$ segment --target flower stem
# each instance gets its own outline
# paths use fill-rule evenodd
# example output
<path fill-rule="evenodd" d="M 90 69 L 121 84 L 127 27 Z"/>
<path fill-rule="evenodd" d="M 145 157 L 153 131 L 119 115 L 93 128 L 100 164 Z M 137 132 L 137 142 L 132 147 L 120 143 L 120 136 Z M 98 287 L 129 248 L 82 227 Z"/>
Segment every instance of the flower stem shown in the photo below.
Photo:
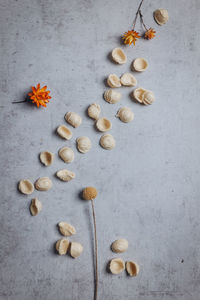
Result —
<path fill-rule="evenodd" d="M 144 22 L 142 12 L 141 14 L 141 10 L 139 10 L 140 18 L 141 22 L 144 27 L 146 31 L 148 30 Z"/>
<path fill-rule="evenodd" d="M 136 14 L 133 24 L 133 29 L 134 31 L 135 27 L 138 15 L 140 13 L 140 9 L 142 5 L 144 0 L 142 0 L 140 3 L 137 11 Z"/>
<path fill-rule="evenodd" d="M 26 99 L 22 101 L 13 101 L 12 103 L 14 104 L 19 103 L 23 103 L 27 101 Z"/>
<path fill-rule="evenodd" d="M 93 219 L 94 232 L 95 242 L 95 287 L 94 296 L 94 300 L 97 300 L 98 284 L 98 255 L 97 238 L 96 222 L 96 218 L 94 206 L 94 200 L 91 200 L 92 207 Z"/>

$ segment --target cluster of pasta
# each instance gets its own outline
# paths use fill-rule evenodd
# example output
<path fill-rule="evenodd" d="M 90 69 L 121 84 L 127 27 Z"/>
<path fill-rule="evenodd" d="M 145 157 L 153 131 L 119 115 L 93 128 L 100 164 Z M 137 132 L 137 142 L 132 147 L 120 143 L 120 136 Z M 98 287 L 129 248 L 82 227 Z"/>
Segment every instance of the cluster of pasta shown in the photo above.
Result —
<path fill-rule="evenodd" d="M 116 145 L 115 138 L 108 132 L 112 127 L 111 121 L 105 117 L 101 115 L 101 107 L 98 103 L 93 103 L 88 106 L 87 112 L 89 117 L 95 121 L 96 129 L 100 132 L 105 133 L 99 138 L 99 143 L 101 147 L 107 150 L 112 150 Z M 116 89 L 120 87 L 135 87 L 137 84 L 137 80 L 133 74 L 129 73 L 123 73 L 120 78 L 115 74 L 110 74 L 107 79 L 107 83 L 110 88 L 104 92 L 103 96 L 105 101 L 111 104 L 116 104 L 121 100 L 122 96 Z M 58 126 L 56 132 L 60 138 L 68 141 L 72 139 L 73 133 L 70 127 L 78 128 L 82 123 L 82 118 L 77 112 L 67 112 L 64 117 L 67 124 L 62 124 Z M 26 195 L 32 194 L 35 189 L 42 192 L 50 190 L 53 184 L 49 177 L 40 177 L 33 183 L 28 179 L 21 179 L 18 186 L 20 192 Z M 120 258 L 114 258 L 109 261 L 109 269 L 112 274 L 118 274 L 126 269 L 128 275 L 135 276 L 139 273 L 139 265 L 133 261 L 125 261 Z M 64 255 L 68 253 L 74 258 L 79 257 L 83 251 L 83 245 L 77 242 L 70 241 L 66 238 L 62 238 L 57 241 L 55 246 L 56 250 L 59 255 Z M 97 197 L 97 190 L 93 187 L 88 187 L 83 190 L 83 200 L 91 200 L 93 215 L 93 221 L 95 238 L 96 264 L 96 278 L 95 299 L 97 299 L 98 276 L 97 257 L 97 243 L 96 220 L 93 200 Z M 155 100 L 153 92 L 140 87 L 133 90 L 132 95 L 135 100 L 140 103 L 146 105 L 152 104 Z M 74 150 L 71 147 L 65 146 L 58 150 L 58 156 L 64 163 L 69 164 L 73 162 L 75 158 Z M 124 106 L 119 108 L 115 116 L 124 123 L 128 123 L 134 120 L 134 114 L 129 107 Z M 78 151 L 84 154 L 90 151 L 92 143 L 89 137 L 85 136 L 81 136 L 76 139 L 76 146 Z M 73 171 L 65 168 L 57 171 L 55 175 L 60 180 L 64 182 L 68 182 L 74 179 L 76 175 Z M 55 154 L 49 151 L 44 151 L 39 154 L 40 161 L 46 168 L 53 164 L 55 158 Z M 120 239 L 113 242 L 111 248 L 114 253 L 124 253 L 128 248 L 128 241 L 125 239 Z M 66 237 L 74 235 L 77 231 L 71 224 L 64 222 L 60 222 L 58 226 L 60 233 Z M 112 52 L 112 58 L 115 63 L 121 64 L 126 63 L 127 57 L 121 48 L 115 48 Z M 136 58 L 132 64 L 132 70 L 139 72 L 144 72 L 148 67 L 148 62 L 143 58 Z M 33 216 L 38 215 L 42 209 L 42 204 L 38 198 L 32 198 L 30 205 L 30 211 Z M 68 124 L 71 126 L 66 126 Z"/>
<path fill-rule="evenodd" d="M 109 261 L 108 266 L 110 273 L 115 274 L 115 275 L 119 274 L 126 269 L 127 274 L 132 277 L 135 276 L 137 276 L 139 272 L 139 266 L 136 262 L 132 261 L 126 261 L 126 264 L 122 258 L 114 258 Z M 126 239 L 122 238 L 122 239 L 115 240 L 111 245 L 111 250 L 116 253 L 124 253 L 128 248 L 128 242 Z"/>

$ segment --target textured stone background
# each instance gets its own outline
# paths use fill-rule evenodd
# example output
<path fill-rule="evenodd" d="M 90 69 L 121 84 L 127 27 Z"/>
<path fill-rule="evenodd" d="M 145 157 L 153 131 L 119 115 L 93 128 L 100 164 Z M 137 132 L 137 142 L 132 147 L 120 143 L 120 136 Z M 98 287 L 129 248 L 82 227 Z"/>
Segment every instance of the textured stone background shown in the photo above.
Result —
<path fill-rule="evenodd" d="M 146 23 L 156 28 L 157 36 L 153 41 L 140 41 L 135 48 L 125 48 L 128 58 L 127 64 L 121 66 L 111 63 L 108 54 L 113 48 L 120 45 L 120 34 L 127 30 L 131 24 L 139 1 L 103 0 L 47 0 L 6 0 L 1 0 L 0 17 L 1 45 L 0 78 L 1 82 L 0 99 L 1 161 L 0 212 L 1 248 L 0 252 L 1 260 L 0 299 L 19 300 L 76 300 L 93 298 L 92 230 L 90 205 L 79 198 L 80 189 L 88 185 L 95 185 L 99 191 L 99 196 L 95 203 L 96 207 L 99 242 L 99 266 L 100 276 L 99 299 L 159 300 L 178 299 L 184 300 L 199 299 L 200 285 L 200 273 L 199 169 L 200 162 L 199 151 L 200 119 L 199 91 L 200 63 L 199 49 L 200 5 L 199 0 L 145 1 L 143 8 Z M 102 94 L 105 89 L 104 80 L 109 73 L 120 74 L 130 70 L 131 61 L 138 56 L 145 56 L 149 62 L 149 70 L 142 74 L 136 74 L 139 85 L 154 91 L 157 101 L 149 108 L 132 102 L 129 95 L 133 88 L 122 88 L 122 102 L 111 106 L 103 100 Z M 125 273 L 118 276 L 112 276 L 106 272 L 106 265 L 109 259 L 117 256 L 110 251 L 110 243 L 118 237 L 127 237 L 130 245 L 128 251 L 120 256 L 124 259 L 135 259 L 142 268 L 138 278 L 128 278 Z M 55 152 L 63 145 L 71 145 L 75 152 L 75 160 L 68 168 L 76 172 L 76 180 L 66 184 L 57 180 L 53 175 L 57 170 L 66 166 L 57 156 L 52 167 L 46 168 L 39 163 L 38 155 L 43 149 Z M 55 224 L 64 219 L 77 227 L 77 235 L 70 240 L 79 241 L 85 246 L 81 258 L 74 260 L 68 256 L 60 257 L 54 253 L 54 243 L 60 236 Z M 92 120 L 86 117 L 85 109 L 92 101 L 100 104 L 104 115 L 111 119 L 113 126 L 111 133 L 116 137 L 117 145 L 113 151 L 105 151 L 97 144 L 101 135 L 95 131 Z M 27 104 L 12 105 L 10 101 L 23 99 L 30 87 L 38 82 L 49 85 L 53 98 L 47 109 L 38 109 Z M 42 176 L 51 176 L 54 186 L 48 193 L 36 192 L 31 196 L 24 196 L 17 191 L 17 181 L 25 177 L 33 181 Z M 73 130 L 74 139 L 66 143 L 55 134 L 56 127 L 64 122 L 64 114 L 71 110 L 83 115 L 82 127 Z M 75 149 L 75 138 L 81 135 L 88 135 L 94 143 L 91 152 L 83 156 Z M 135 121 L 129 124 L 122 124 L 115 116 L 116 110 L 123 105 L 131 107 L 135 114 Z M 169 11 L 170 19 L 167 25 L 160 27 L 154 23 L 152 13 L 158 7 L 166 7 Z M 30 217 L 29 204 L 33 195 L 42 200 L 43 210 L 37 217 Z"/>

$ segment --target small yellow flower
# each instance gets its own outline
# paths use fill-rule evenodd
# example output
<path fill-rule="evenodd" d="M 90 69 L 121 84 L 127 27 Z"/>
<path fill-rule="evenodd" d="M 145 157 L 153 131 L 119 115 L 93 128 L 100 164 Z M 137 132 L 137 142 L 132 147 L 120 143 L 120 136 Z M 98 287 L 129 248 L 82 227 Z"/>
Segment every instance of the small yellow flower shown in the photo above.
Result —
<path fill-rule="evenodd" d="M 135 46 L 135 43 L 137 40 L 138 39 L 141 37 L 138 32 L 137 32 L 133 30 L 127 32 L 125 32 L 122 38 L 124 40 L 124 44 L 132 45 L 131 44 L 133 43 Z"/>
<path fill-rule="evenodd" d="M 145 33 L 145 37 L 144 35 L 145 39 L 148 39 L 149 40 L 154 38 L 155 36 L 156 31 L 152 28 L 149 28 Z"/>
<path fill-rule="evenodd" d="M 46 103 L 48 103 L 51 98 L 51 96 L 49 96 L 50 91 L 47 91 L 47 86 L 40 88 L 40 84 L 38 82 L 37 87 L 32 87 L 32 92 L 28 93 L 28 95 L 32 101 L 32 103 L 36 104 L 38 108 L 40 105 L 46 107 Z"/>

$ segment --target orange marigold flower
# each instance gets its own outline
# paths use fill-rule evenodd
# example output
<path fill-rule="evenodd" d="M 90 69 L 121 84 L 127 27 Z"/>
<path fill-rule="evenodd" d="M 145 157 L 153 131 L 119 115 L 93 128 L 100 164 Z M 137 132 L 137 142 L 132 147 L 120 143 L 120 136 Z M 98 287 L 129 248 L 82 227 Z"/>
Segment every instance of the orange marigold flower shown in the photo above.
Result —
<path fill-rule="evenodd" d="M 28 93 L 28 95 L 32 101 L 32 103 L 36 104 L 38 108 L 40 105 L 46 107 L 46 103 L 48 103 L 51 98 L 51 96 L 49 96 L 50 91 L 47 91 L 47 86 L 40 88 L 40 83 L 38 83 L 36 87 L 32 87 L 32 92 Z"/>
<path fill-rule="evenodd" d="M 135 46 L 135 43 L 137 40 L 138 39 L 141 37 L 138 32 L 137 32 L 133 30 L 127 32 L 125 32 L 122 38 L 124 40 L 124 44 L 132 45 L 131 44 L 133 43 Z"/>
<path fill-rule="evenodd" d="M 147 39 L 149 40 L 155 37 L 155 34 L 156 32 L 153 28 L 149 28 L 145 33 L 145 37 L 144 35 L 145 39 Z"/>

